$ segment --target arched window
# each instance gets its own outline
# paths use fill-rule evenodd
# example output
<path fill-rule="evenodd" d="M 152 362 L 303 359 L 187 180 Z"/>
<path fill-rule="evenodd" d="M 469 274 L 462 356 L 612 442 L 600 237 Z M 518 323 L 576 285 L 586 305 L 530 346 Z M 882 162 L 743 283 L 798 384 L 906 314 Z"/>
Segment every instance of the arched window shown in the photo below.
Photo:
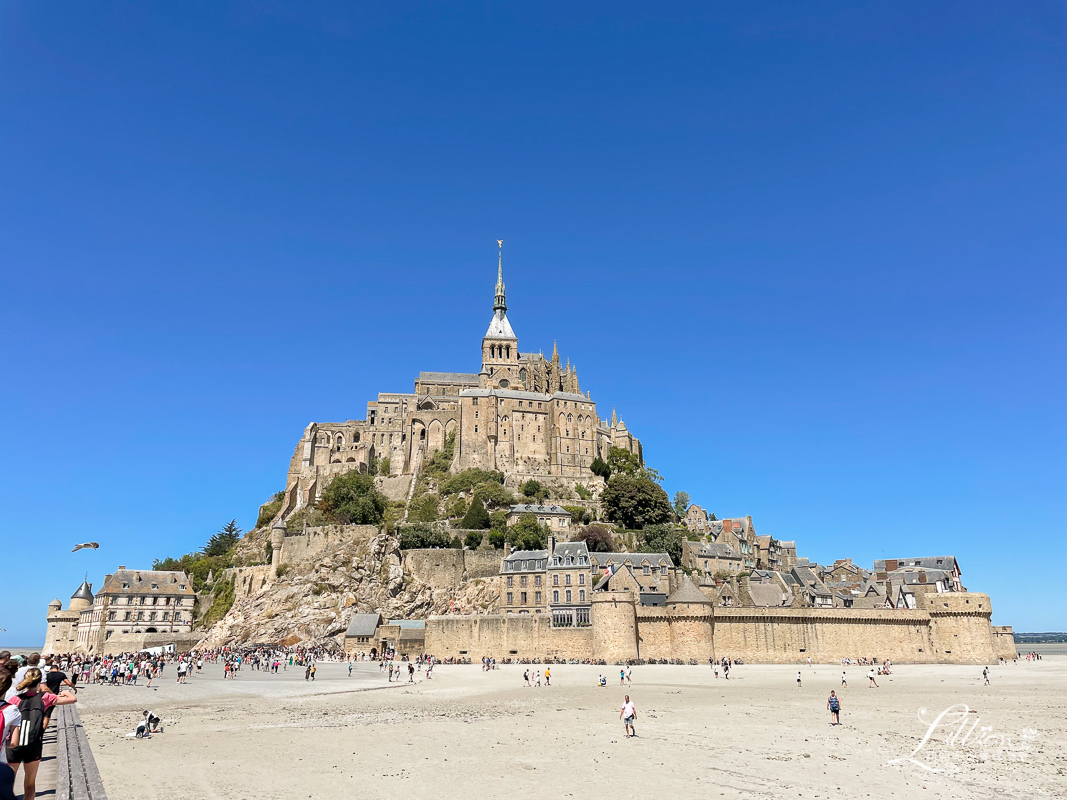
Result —
<path fill-rule="evenodd" d="M 342 447 L 344 443 L 344 438 L 342 434 L 337 434 L 335 442 L 337 447 Z"/>
<path fill-rule="evenodd" d="M 494 358 L 495 356 L 495 345 L 490 345 L 490 346 L 489 350 L 490 358 Z"/>
<path fill-rule="evenodd" d="M 527 380 L 527 372 L 525 368 L 521 368 L 519 372 L 519 377 L 524 384 Z"/>
<path fill-rule="evenodd" d="M 506 351 L 506 356 L 509 360 L 511 356 L 510 349 L 510 345 L 507 345 L 505 349 Z"/>
<path fill-rule="evenodd" d="M 568 413 L 567 416 L 567 422 L 570 423 L 573 421 L 573 415 Z"/>

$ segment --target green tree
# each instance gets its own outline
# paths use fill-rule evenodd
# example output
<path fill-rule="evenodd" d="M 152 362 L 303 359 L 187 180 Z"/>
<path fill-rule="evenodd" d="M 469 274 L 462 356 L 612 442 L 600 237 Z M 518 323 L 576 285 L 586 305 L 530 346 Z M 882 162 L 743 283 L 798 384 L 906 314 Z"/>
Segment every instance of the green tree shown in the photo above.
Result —
<path fill-rule="evenodd" d="M 413 499 L 408 510 L 408 519 L 414 522 L 433 522 L 439 519 L 439 515 L 440 497 L 436 494 L 430 493 L 416 499 Z"/>
<path fill-rule="evenodd" d="M 579 497 L 584 500 L 592 500 L 592 493 L 584 486 L 580 484 L 575 485 L 575 490 Z"/>
<path fill-rule="evenodd" d="M 386 499 L 375 488 L 373 478 L 369 475 L 351 471 L 338 475 L 325 489 L 317 505 L 318 509 L 325 513 L 335 521 L 344 524 L 377 524 L 382 521 L 386 506 Z"/>
<path fill-rule="evenodd" d="M 530 479 L 521 485 L 520 490 L 525 497 L 535 499 L 541 502 L 548 496 L 548 491 L 540 482 L 534 479 Z"/>
<path fill-rule="evenodd" d="M 713 521 L 717 521 L 717 518 L 715 514 L 713 513 L 712 512 L 709 516 L 709 520 Z"/>
<path fill-rule="evenodd" d="M 486 506 L 492 508 L 506 508 L 513 504 L 515 500 L 514 493 L 499 483 L 491 482 L 486 482 L 479 487 L 477 492 L 481 497 Z"/>
<path fill-rule="evenodd" d="M 590 510 L 580 506 L 574 506 L 566 505 L 562 507 L 571 514 L 573 524 L 587 524 L 591 522 L 592 516 Z"/>
<path fill-rule="evenodd" d="M 614 536 L 609 528 L 603 525 L 594 524 L 586 526 L 580 530 L 574 540 L 585 542 L 590 552 L 615 552 L 617 547 Z"/>
<path fill-rule="evenodd" d="M 490 530 L 504 532 L 507 527 L 507 511 L 503 509 L 498 509 L 490 512 Z"/>
<path fill-rule="evenodd" d="M 222 556 L 229 552 L 234 545 L 239 541 L 242 531 L 237 525 L 234 518 L 219 531 L 210 537 L 202 552 L 206 556 Z"/>
<path fill-rule="evenodd" d="M 606 481 L 611 477 L 611 469 L 605 461 L 597 454 L 589 467 L 592 473 L 601 477 Z"/>
<path fill-rule="evenodd" d="M 634 454 L 622 448 L 616 447 L 612 447 L 609 452 L 607 463 L 612 475 L 620 474 L 629 475 L 634 475 L 640 470 L 641 466 L 639 458 Z"/>
<path fill-rule="evenodd" d="M 400 529 L 400 549 L 449 548 L 452 544 L 452 537 L 447 533 L 425 524 L 404 525 Z"/>
<path fill-rule="evenodd" d="M 522 514 L 516 523 L 507 529 L 507 540 L 515 550 L 536 550 L 545 548 L 549 531 L 547 527 L 538 522 L 537 517 L 532 514 Z"/>
<path fill-rule="evenodd" d="M 484 535 L 484 534 L 476 530 L 471 530 L 466 534 L 464 542 L 467 548 L 472 550 L 476 549 L 481 545 Z"/>
<path fill-rule="evenodd" d="M 666 552 L 672 559 L 676 565 L 681 564 L 683 533 L 670 525 L 662 524 L 656 524 L 645 527 L 641 535 L 641 543 L 640 551 L 645 552 Z"/>
<path fill-rule="evenodd" d="M 648 525 L 668 522 L 672 519 L 673 513 L 666 492 L 649 478 L 643 475 L 635 476 L 621 474 L 613 476 L 608 482 L 600 498 L 607 520 L 619 524 L 628 529 L 642 529 Z"/>
<path fill-rule="evenodd" d="M 507 541 L 507 535 L 504 529 L 495 529 L 490 531 L 489 536 L 489 543 L 494 549 L 501 550 L 503 549 Z"/>
<path fill-rule="evenodd" d="M 674 494 L 673 505 L 675 511 L 679 517 L 684 517 L 690 504 L 690 496 L 687 492 L 679 490 Z"/>
<path fill-rule="evenodd" d="M 490 528 L 490 516 L 479 494 L 475 494 L 466 513 L 460 522 L 459 527 L 463 529 L 470 529 L 482 530 Z"/>

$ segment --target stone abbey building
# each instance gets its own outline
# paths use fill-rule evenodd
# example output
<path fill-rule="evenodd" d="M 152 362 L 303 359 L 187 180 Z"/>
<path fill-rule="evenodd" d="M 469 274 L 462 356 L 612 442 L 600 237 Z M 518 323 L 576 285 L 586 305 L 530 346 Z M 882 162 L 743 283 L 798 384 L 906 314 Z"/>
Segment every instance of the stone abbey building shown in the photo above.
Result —
<path fill-rule="evenodd" d="M 563 365 L 555 344 L 550 358 L 539 352 L 521 352 L 516 334 L 508 318 L 501 258 L 498 268 L 491 322 L 481 342 L 479 372 L 420 372 L 412 393 L 383 393 L 368 403 L 365 420 L 308 424 L 290 462 L 282 518 L 312 502 L 336 474 L 354 469 L 365 471 L 380 459 L 388 458 L 390 475 L 409 476 L 417 473 L 424 459 L 444 448 L 447 437 L 455 436 L 453 470 L 480 468 L 503 471 L 507 485 L 514 488 L 529 478 L 558 478 L 567 483 L 596 487 L 600 481 L 589 469 L 596 456 L 606 459 L 611 447 L 620 447 L 642 459 L 641 445 L 612 410 L 609 418 L 602 418 L 590 393 L 581 391 L 576 368 L 568 360 Z"/>

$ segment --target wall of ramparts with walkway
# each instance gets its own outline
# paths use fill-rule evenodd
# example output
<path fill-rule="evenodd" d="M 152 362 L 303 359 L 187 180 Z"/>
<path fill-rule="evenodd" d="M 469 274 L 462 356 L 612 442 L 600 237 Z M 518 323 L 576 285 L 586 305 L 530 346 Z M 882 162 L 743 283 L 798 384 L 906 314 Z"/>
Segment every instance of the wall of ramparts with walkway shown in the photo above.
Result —
<path fill-rule="evenodd" d="M 936 596 L 939 608 L 903 610 L 783 608 L 727 608 L 696 604 L 653 608 L 636 606 L 624 591 L 594 594 L 590 627 L 580 628 L 552 628 L 550 614 L 510 615 L 450 615 L 429 618 L 426 628 L 426 650 L 439 657 L 556 658 L 602 659 L 611 663 L 631 659 L 705 661 L 709 658 L 741 659 L 747 663 L 803 663 L 809 658 L 820 663 L 836 663 L 845 658 L 872 658 L 900 663 L 994 663 L 1007 644 L 994 645 L 989 597 L 980 593 L 956 593 Z"/>

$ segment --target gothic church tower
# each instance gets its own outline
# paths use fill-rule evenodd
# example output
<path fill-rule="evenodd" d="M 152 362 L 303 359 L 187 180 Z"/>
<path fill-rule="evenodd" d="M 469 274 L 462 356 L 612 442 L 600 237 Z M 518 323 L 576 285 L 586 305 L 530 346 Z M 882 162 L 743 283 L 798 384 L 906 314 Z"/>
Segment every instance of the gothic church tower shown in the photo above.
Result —
<path fill-rule="evenodd" d="M 493 309 L 493 316 L 486 334 L 482 341 L 482 369 L 479 376 L 481 388 L 519 388 L 519 356 L 517 338 L 506 315 L 505 287 L 502 272 L 502 240 L 498 240 L 499 249 L 498 258 L 498 272 Z"/>

